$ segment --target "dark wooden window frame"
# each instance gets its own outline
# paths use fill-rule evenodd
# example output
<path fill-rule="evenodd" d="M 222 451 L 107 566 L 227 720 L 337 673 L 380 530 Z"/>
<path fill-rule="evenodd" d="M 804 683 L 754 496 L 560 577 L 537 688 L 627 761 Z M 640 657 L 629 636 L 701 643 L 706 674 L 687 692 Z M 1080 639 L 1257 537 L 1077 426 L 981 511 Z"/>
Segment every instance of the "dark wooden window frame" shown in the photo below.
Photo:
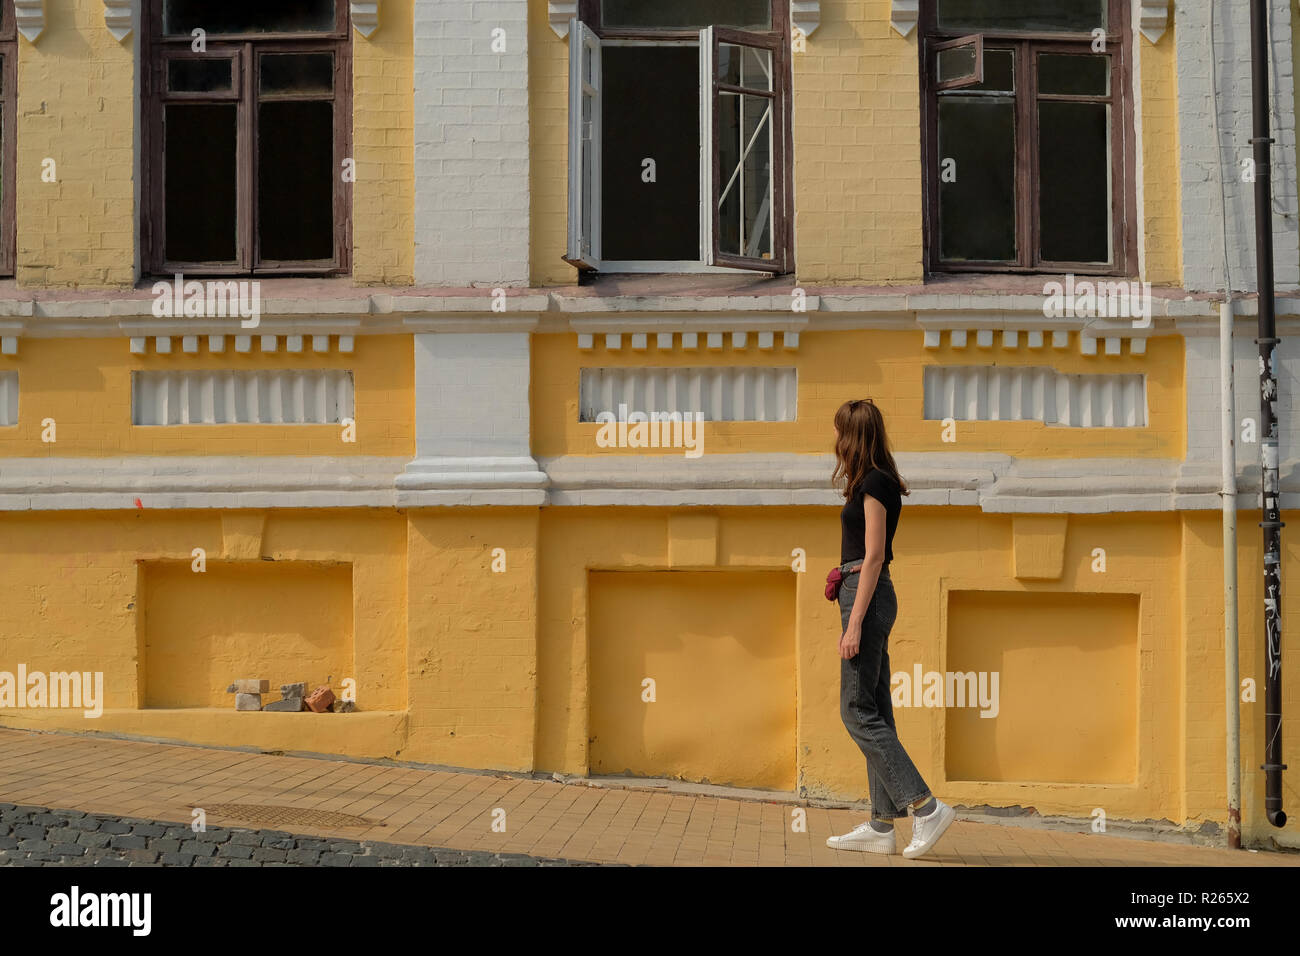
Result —
<path fill-rule="evenodd" d="M 925 178 L 926 270 L 928 274 L 969 273 L 1078 274 L 1134 277 L 1138 266 L 1137 241 L 1136 159 L 1130 5 L 1126 0 L 1109 0 L 1106 52 L 1111 58 L 1110 91 L 1109 97 L 1039 95 L 1036 69 L 1031 69 L 1039 53 L 1092 54 L 1092 34 L 1021 31 L 991 31 L 982 33 L 982 53 L 1012 47 L 1016 80 L 1016 231 L 1019 262 L 944 262 L 941 258 L 939 215 L 940 158 L 938 154 L 938 111 L 937 54 L 939 45 L 972 35 L 968 27 L 939 30 L 936 0 L 922 3 L 919 44 L 921 101 L 923 110 L 923 169 Z M 1042 261 L 1038 257 L 1040 227 L 1038 218 L 1037 187 L 1038 133 L 1037 104 L 1041 99 L 1083 102 L 1110 101 L 1112 109 L 1111 177 L 1112 264 Z"/>
<path fill-rule="evenodd" d="M 13 277 L 16 270 L 16 137 L 17 66 L 18 46 L 13 0 L 4 0 L 0 5 L 0 55 L 3 59 L 3 67 L 0 73 L 0 119 L 3 123 L 0 141 L 0 220 L 0 276 Z"/>
<path fill-rule="evenodd" d="M 774 203 L 772 261 L 762 261 L 714 252 L 715 263 L 740 269 L 786 274 L 794 271 L 793 220 L 793 137 L 791 120 L 792 82 L 792 42 L 789 0 L 771 0 L 772 25 L 769 31 L 753 31 L 714 27 L 715 50 L 719 43 L 736 43 L 770 50 L 773 55 L 773 147 Z M 681 41 L 698 42 L 701 35 L 697 29 L 611 28 L 602 25 L 601 0 L 579 0 L 578 18 L 603 40 Z M 716 193 L 720 185 L 720 160 L 718 142 L 719 111 L 715 107 L 712 111 L 714 123 L 712 159 L 715 196 L 709 197 L 715 247 L 721 220 Z M 753 90 L 741 90 L 718 83 L 715 76 L 713 96 L 719 88 L 753 95 L 763 95 Z"/>
<path fill-rule="evenodd" d="M 348 2 L 335 0 L 336 25 L 330 32 L 231 34 L 207 33 L 205 53 L 192 52 L 190 35 L 167 37 L 162 34 L 163 0 L 143 0 L 142 63 L 143 106 L 145 115 L 142 132 L 143 213 L 141 223 L 145 275 L 183 274 L 220 276 L 337 275 L 350 273 L 352 236 L 351 185 L 342 180 L 342 161 L 352 156 L 352 49 Z M 255 225 L 257 220 L 257 109 L 261 100 L 333 100 L 334 104 L 333 259 L 302 262 L 261 262 Z M 185 263 L 165 259 L 165 223 L 163 107 L 166 102 L 236 102 L 238 106 L 237 256 L 238 263 Z M 270 53 L 330 52 L 334 54 L 333 93 L 259 96 L 259 56 Z M 228 57 L 235 54 L 235 91 L 206 93 L 167 93 L 167 63 L 173 58 L 192 59 Z"/>

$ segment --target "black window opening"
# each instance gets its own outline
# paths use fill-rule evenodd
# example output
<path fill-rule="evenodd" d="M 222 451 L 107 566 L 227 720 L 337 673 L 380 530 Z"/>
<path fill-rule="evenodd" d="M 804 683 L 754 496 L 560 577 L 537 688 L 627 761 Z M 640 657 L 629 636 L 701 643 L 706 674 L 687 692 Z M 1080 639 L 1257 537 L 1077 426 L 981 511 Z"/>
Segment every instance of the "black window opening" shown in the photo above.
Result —
<path fill-rule="evenodd" d="M 790 223 L 789 10 L 784 0 L 717 0 L 653 3 L 626 0 L 583 0 L 584 19 L 571 22 L 570 51 L 569 234 L 566 259 L 585 270 L 663 272 L 737 268 L 774 273 L 792 272 Z"/>
<path fill-rule="evenodd" d="M 351 64 L 346 4 L 332 0 L 291 0 L 281 3 L 242 2 L 218 5 L 180 0 L 150 0 L 150 31 L 145 171 L 151 214 L 144 225 L 151 272 L 204 274 L 335 274 L 349 271 L 349 167 Z"/>
<path fill-rule="evenodd" d="M 923 72 L 928 271 L 999 271 L 1128 274 L 1136 265 L 1133 121 L 1129 82 L 1127 5 L 1113 0 L 933 0 L 923 8 L 921 58 Z"/>

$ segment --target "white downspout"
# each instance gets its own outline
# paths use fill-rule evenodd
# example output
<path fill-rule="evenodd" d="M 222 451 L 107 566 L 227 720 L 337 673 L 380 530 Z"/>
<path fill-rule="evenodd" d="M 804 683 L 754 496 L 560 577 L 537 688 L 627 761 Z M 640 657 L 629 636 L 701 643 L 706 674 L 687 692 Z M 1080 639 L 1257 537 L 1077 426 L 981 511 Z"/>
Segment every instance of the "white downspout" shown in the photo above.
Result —
<path fill-rule="evenodd" d="M 1241 802 L 1239 672 L 1237 593 L 1236 464 L 1235 444 L 1234 345 L 1233 341 L 1234 305 L 1229 292 L 1220 306 L 1219 338 L 1221 393 L 1221 432 L 1223 563 L 1225 647 L 1225 700 L 1227 759 L 1228 843 L 1229 848 L 1239 849 L 1241 845 Z"/>

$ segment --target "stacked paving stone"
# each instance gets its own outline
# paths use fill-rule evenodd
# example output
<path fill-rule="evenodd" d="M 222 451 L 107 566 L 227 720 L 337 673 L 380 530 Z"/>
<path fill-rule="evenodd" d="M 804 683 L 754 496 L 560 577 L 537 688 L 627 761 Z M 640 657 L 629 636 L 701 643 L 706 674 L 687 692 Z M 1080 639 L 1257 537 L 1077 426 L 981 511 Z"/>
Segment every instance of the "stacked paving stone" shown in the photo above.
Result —
<path fill-rule="evenodd" d="M 261 695 L 269 692 L 269 680 L 241 679 L 234 682 L 228 686 L 227 693 L 235 693 L 235 710 L 240 711 L 258 711 L 262 710 Z"/>
<path fill-rule="evenodd" d="M 84 866 L 107 867 L 138 866 L 318 866 L 343 867 L 428 866 L 593 866 L 601 864 L 501 853 L 456 850 L 295 835 L 284 831 L 211 828 L 197 834 L 187 825 L 0 803 L 0 866 Z"/>
<path fill-rule="evenodd" d="M 304 698 L 306 694 L 306 682 L 290 683 L 280 686 L 281 700 L 266 704 L 263 710 L 278 712 L 301 712 L 304 708 Z"/>

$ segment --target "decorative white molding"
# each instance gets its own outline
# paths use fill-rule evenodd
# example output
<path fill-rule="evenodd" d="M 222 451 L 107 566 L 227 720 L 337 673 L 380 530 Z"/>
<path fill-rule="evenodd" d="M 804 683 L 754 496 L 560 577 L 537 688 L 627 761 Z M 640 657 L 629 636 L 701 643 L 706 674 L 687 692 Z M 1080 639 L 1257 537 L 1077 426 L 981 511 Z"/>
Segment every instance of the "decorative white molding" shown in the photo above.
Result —
<path fill-rule="evenodd" d="M 351 18 L 354 29 L 365 38 L 369 38 L 379 28 L 379 0 L 372 0 L 372 2 L 359 2 L 359 0 L 351 0 L 350 5 Z"/>
<path fill-rule="evenodd" d="M 44 0 L 15 0 L 15 19 L 18 32 L 30 42 L 35 43 L 45 28 Z"/>
<path fill-rule="evenodd" d="M 919 0 L 892 0 L 891 15 L 891 25 L 900 35 L 907 37 L 916 26 L 919 18 Z"/>
<path fill-rule="evenodd" d="M 806 37 L 810 36 L 819 28 L 821 0 L 791 0 L 791 23 Z M 557 36 L 562 39 L 568 36 L 570 20 L 578 15 L 578 3 L 574 0 L 548 0 L 548 19 L 552 29 Z M 918 0 L 902 0 L 911 3 L 914 9 Z M 353 7 L 354 11 L 358 4 L 354 3 Z"/>
<path fill-rule="evenodd" d="M 568 36 L 570 20 L 578 15 L 578 3 L 574 0 L 564 0 L 560 3 L 555 0 L 549 0 L 548 5 L 548 17 L 551 27 L 558 37 L 564 38 Z"/>
<path fill-rule="evenodd" d="M 820 0 L 791 0 L 791 18 L 793 26 L 803 33 L 805 37 L 811 36 L 818 28 L 820 24 Z"/>
<path fill-rule="evenodd" d="M 309 369 L 305 370 L 149 370 L 132 372 L 132 423 L 137 426 L 165 426 L 207 424 L 337 424 L 355 414 L 352 371 L 337 369 Z"/>
<path fill-rule="evenodd" d="M 1153 44 L 1157 43 L 1166 31 L 1169 23 L 1169 0 L 1136 0 L 1138 7 L 1138 22 L 1140 32 Z"/>
<path fill-rule="evenodd" d="M 123 40 L 133 31 L 133 10 L 134 0 L 104 0 L 104 15 L 105 23 L 110 32 L 119 42 Z"/>
<path fill-rule="evenodd" d="M 763 367 L 657 368 L 637 366 L 629 367 L 582 368 L 580 372 L 579 422 L 599 422 L 604 414 L 619 416 L 620 405 L 629 412 L 642 414 L 702 414 L 710 422 L 734 421 L 789 422 L 797 420 L 798 373 L 796 367 Z M 629 405 L 629 396 L 641 396 L 644 407 Z"/>
<path fill-rule="evenodd" d="M 11 427 L 17 425 L 18 421 L 19 401 L 19 374 L 15 371 L 0 371 L 0 427 Z"/>
<path fill-rule="evenodd" d="M 1148 421 L 1145 375 L 1137 374 L 1064 374 L 1047 367 L 974 365 L 970 366 L 927 366 L 924 371 L 924 416 L 925 420 L 994 421 L 1036 421 L 1051 425 L 1088 428 L 1144 427 Z"/>

